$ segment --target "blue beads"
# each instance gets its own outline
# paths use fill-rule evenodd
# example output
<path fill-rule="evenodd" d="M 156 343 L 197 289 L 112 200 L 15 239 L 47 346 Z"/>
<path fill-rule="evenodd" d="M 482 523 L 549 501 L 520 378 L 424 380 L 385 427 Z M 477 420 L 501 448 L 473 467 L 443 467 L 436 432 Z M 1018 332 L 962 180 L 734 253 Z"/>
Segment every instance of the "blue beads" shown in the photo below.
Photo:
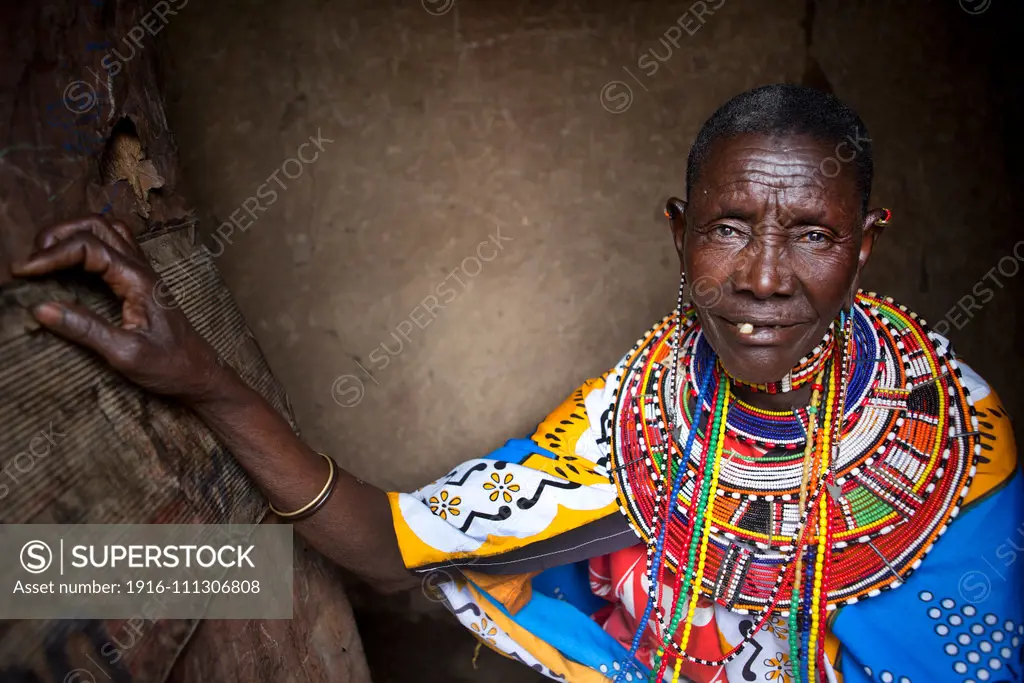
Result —
<path fill-rule="evenodd" d="M 632 641 L 627 661 L 634 662 L 642 637 L 655 605 L 655 596 L 657 592 L 657 578 L 664 555 L 664 545 L 669 525 L 666 521 L 660 530 L 656 544 L 656 551 L 649 575 L 651 590 L 643 615 L 638 623 L 637 630 Z M 696 425 L 703 414 L 703 403 L 701 399 L 706 393 L 713 375 L 713 363 L 706 366 L 702 375 L 695 418 L 692 424 Z M 685 466 L 680 466 L 674 479 L 669 500 L 675 501 L 681 488 L 683 476 L 686 470 Z M 689 432 L 684 452 L 683 464 L 689 460 L 697 430 L 695 426 Z M 617 683 L 622 674 L 616 677 Z"/>

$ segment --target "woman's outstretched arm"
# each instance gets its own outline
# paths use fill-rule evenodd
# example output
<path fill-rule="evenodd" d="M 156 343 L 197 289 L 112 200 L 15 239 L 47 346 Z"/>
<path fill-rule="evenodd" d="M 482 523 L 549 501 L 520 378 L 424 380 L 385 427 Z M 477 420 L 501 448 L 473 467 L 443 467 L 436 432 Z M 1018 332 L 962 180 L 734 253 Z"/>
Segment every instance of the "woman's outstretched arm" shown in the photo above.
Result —
<path fill-rule="evenodd" d="M 328 477 L 328 462 L 297 438 L 287 421 L 229 367 L 219 362 L 215 351 L 194 329 L 166 291 L 134 237 L 124 224 L 94 216 L 50 226 L 38 235 L 35 253 L 12 269 L 16 276 L 31 277 L 77 267 L 100 275 L 122 302 L 122 324 L 116 326 L 81 306 L 55 302 L 40 305 L 32 312 L 41 324 L 57 334 L 96 352 L 121 374 L 144 389 L 176 399 L 192 408 L 230 451 L 277 510 L 301 508 L 319 493 Z M 321 552 L 382 591 L 413 587 L 418 580 L 404 565 L 397 545 L 387 494 L 341 470 L 332 496 L 314 516 L 295 522 L 295 530 Z"/>

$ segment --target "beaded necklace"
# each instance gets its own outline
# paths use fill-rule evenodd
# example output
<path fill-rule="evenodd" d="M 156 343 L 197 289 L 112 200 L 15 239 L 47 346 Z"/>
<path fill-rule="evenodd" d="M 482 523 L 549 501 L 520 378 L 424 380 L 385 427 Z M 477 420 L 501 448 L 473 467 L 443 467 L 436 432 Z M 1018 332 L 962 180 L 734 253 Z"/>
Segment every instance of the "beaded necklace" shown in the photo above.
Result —
<path fill-rule="evenodd" d="M 664 658 L 666 643 L 675 651 L 676 659 L 672 680 L 676 683 L 681 675 L 681 665 L 684 659 L 704 663 L 711 663 L 685 654 L 700 591 L 691 591 L 691 585 L 701 585 L 706 565 L 708 543 L 713 522 L 714 505 L 709 503 L 709 493 L 716 490 L 720 472 L 721 452 L 725 439 L 725 418 L 731 388 L 723 370 L 717 366 L 718 386 L 712 401 L 715 407 L 709 431 L 710 439 L 701 457 L 699 482 L 700 494 L 691 496 L 690 517 L 695 522 L 686 529 L 682 547 L 688 548 L 686 571 L 677 571 L 671 622 L 665 625 L 664 614 L 658 604 L 658 616 L 665 636 L 659 637 L 661 643 L 656 656 L 656 673 L 651 680 L 662 680 L 668 661 Z M 646 623 L 653 605 L 658 603 L 657 593 L 660 589 L 664 567 L 665 533 L 669 524 L 663 523 L 657 541 L 648 544 L 648 571 L 651 577 L 649 600 L 641 623 Z M 664 476 L 660 476 L 657 466 L 651 461 L 647 462 L 653 480 L 657 481 L 658 498 L 664 491 L 663 483 L 672 477 L 670 449 L 664 449 L 659 439 L 645 433 L 644 443 L 652 444 L 664 461 Z M 757 625 L 738 646 L 718 663 L 728 661 L 739 653 L 740 649 L 766 622 L 776 601 L 774 597 L 761 615 Z M 674 636 L 681 619 L 684 595 L 688 597 L 687 617 L 680 642 L 675 643 Z M 671 489 L 674 495 L 667 497 L 664 520 L 670 519 L 667 502 L 673 500 L 680 484 L 683 467 L 679 467 Z M 694 427 L 687 440 L 684 462 L 688 461 L 696 431 Z M 631 656 L 635 655 L 644 628 L 640 628 L 632 643 Z M 700 394 L 705 393 L 710 375 L 707 365 Z M 776 583 L 776 596 L 788 571 L 783 571 Z M 647 412 L 647 417 L 658 417 L 657 413 Z M 698 406 L 702 411 L 703 405 L 698 395 Z M 654 510 L 660 510 L 657 499 Z M 678 443 L 678 430 L 673 430 Z M 677 386 L 673 378 L 671 387 Z"/>
<path fill-rule="evenodd" d="M 890 300 L 859 292 L 852 309 L 839 317 L 810 358 L 815 368 L 810 405 L 785 414 L 758 410 L 732 398 L 731 383 L 701 334 L 694 310 L 682 306 L 640 339 L 619 370 L 618 387 L 607 427 L 612 437 L 609 474 L 619 493 L 620 508 L 647 547 L 650 594 L 629 654 L 632 662 L 652 613 L 656 611 L 660 628 L 652 680 L 664 677 L 669 658 L 675 658 L 673 680 L 677 682 L 683 660 L 714 666 L 733 660 L 775 611 L 788 618 L 794 676 L 806 683 L 815 683 L 825 670 L 824 641 L 828 611 L 899 585 L 915 569 L 955 513 L 974 473 L 973 460 L 980 448 L 973 406 L 951 351 L 939 347 L 917 316 Z M 696 604 L 702 594 L 734 612 L 756 615 L 753 627 L 734 648 L 714 661 L 686 654 Z M 659 598 L 666 567 L 675 573 L 672 605 L 665 611 Z M 731 441 L 756 446 L 765 453 L 725 458 Z M 675 369 L 687 369 L 685 384 L 679 388 Z M 870 551 L 849 552 L 870 542 Z"/>

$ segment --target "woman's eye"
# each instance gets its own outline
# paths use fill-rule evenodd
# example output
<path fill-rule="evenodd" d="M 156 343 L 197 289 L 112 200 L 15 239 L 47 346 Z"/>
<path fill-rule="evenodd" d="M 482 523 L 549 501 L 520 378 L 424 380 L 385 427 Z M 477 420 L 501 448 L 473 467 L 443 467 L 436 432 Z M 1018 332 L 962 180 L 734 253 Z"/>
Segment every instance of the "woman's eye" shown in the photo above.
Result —
<path fill-rule="evenodd" d="M 805 234 L 806 239 L 813 243 L 819 243 L 824 242 L 829 238 L 824 232 L 818 231 L 813 231 Z"/>
<path fill-rule="evenodd" d="M 714 228 L 717 235 L 724 237 L 729 237 L 734 236 L 737 232 L 733 227 L 726 225 L 719 225 Z"/>

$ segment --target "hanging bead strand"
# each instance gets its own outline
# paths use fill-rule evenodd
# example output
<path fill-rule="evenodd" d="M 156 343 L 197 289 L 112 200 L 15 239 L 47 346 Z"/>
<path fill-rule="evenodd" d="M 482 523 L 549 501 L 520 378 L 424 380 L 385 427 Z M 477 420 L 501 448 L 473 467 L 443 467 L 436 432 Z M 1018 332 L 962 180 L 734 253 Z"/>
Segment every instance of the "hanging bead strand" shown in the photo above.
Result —
<path fill-rule="evenodd" d="M 811 463 L 815 450 L 818 427 L 817 413 L 821 398 L 824 369 L 818 372 L 812 384 L 812 392 L 808 410 L 808 424 L 805 431 L 806 435 L 803 463 L 803 472 L 800 493 L 800 509 L 806 509 L 807 489 L 811 472 Z M 790 659 L 794 676 L 793 683 L 800 683 L 799 655 L 800 645 L 798 617 L 800 601 L 801 569 L 803 552 L 799 549 L 795 560 L 796 566 L 790 603 L 789 622 Z"/>
<path fill-rule="evenodd" d="M 695 576 L 691 585 L 691 598 L 679 646 L 681 651 L 685 652 L 691 632 L 696 609 L 700 596 L 707 553 L 710 530 L 713 526 L 714 494 L 718 487 L 725 436 L 725 416 L 728 409 L 730 394 L 729 383 L 723 372 L 720 382 L 719 390 L 721 397 L 716 407 L 715 419 L 712 431 L 713 442 L 709 445 L 708 450 L 713 452 L 713 465 L 712 478 L 708 489 L 712 492 L 710 497 L 705 497 L 704 524 L 702 529 L 698 564 Z M 677 659 L 671 683 L 678 683 L 681 671 L 682 659 Z"/>
<path fill-rule="evenodd" d="M 828 495 L 823 493 L 818 502 L 818 542 L 815 560 L 814 582 L 812 591 L 811 619 L 807 652 L 807 683 L 817 683 L 816 673 L 821 639 L 819 638 L 821 626 L 820 611 L 822 585 L 825 571 L 824 562 L 828 520 Z M 831 472 L 830 458 L 837 447 L 841 435 L 842 411 L 837 405 L 843 383 L 843 364 L 840 356 L 832 365 L 824 419 L 824 432 L 821 439 L 820 458 L 821 476 L 826 479 Z M 843 343 L 836 345 L 836 356 L 843 354 Z"/>
<path fill-rule="evenodd" d="M 833 510 L 837 501 L 833 500 L 831 492 L 836 490 L 835 471 L 835 462 L 838 460 L 842 437 L 842 427 L 845 409 L 846 385 L 845 378 L 851 362 L 853 338 L 852 315 L 843 310 L 840 317 L 841 334 L 836 347 L 838 358 L 837 382 L 838 390 L 829 451 L 829 459 L 826 482 L 829 495 L 822 495 L 820 504 L 822 522 L 820 522 L 819 553 L 821 557 L 821 565 L 816 610 L 818 630 L 817 655 L 817 668 L 821 676 L 825 677 L 825 649 L 828 605 L 828 592 L 830 585 L 832 540 L 833 532 L 832 524 Z"/>
<path fill-rule="evenodd" d="M 635 658 L 657 599 L 659 571 L 663 560 L 665 539 L 668 528 L 669 514 L 656 535 L 658 541 L 655 547 L 648 547 L 649 560 L 651 564 L 649 571 L 650 586 L 647 604 L 640 620 L 626 660 L 627 666 L 622 669 L 616 677 L 615 683 L 620 683 L 629 667 L 635 666 Z M 669 501 L 676 500 L 690 455 L 697 431 L 696 426 L 702 416 L 704 403 L 701 395 L 698 395 L 696 413 L 693 424 L 689 432 L 679 468 L 669 496 Z M 678 350 L 681 343 L 683 320 L 681 309 L 677 311 L 675 352 L 673 356 L 674 364 L 670 371 L 671 386 L 676 387 L 675 375 L 678 367 Z M 713 366 L 707 366 L 701 380 L 699 394 L 706 393 L 713 376 Z M 678 393 L 674 391 L 671 401 L 677 401 Z M 659 507 L 656 500 L 655 511 Z"/>
<path fill-rule="evenodd" d="M 677 581 L 670 613 L 673 619 L 668 626 L 664 628 L 663 641 L 672 641 L 680 619 L 682 606 L 681 597 L 688 592 L 697 558 L 697 551 L 703 528 L 702 512 L 706 503 L 711 485 L 709 471 L 714 465 L 714 459 L 712 455 L 711 433 L 717 429 L 718 413 L 717 409 L 708 427 L 701 459 L 699 479 L 695 481 L 689 509 L 689 523 L 683 546 L 687 551 L 687 563 L 685 573 L 681 567 L 677 567 Z M 656 657 L 657 677 L 662 676 L 667 665 L 664 647 L 660 647 Z M 723 387 L 723 378 L 721 378 L 713 396 L 714 405 L 718 405 Z M 695 425 L 691 432 L 691 436 L 697 432 Z"/>

